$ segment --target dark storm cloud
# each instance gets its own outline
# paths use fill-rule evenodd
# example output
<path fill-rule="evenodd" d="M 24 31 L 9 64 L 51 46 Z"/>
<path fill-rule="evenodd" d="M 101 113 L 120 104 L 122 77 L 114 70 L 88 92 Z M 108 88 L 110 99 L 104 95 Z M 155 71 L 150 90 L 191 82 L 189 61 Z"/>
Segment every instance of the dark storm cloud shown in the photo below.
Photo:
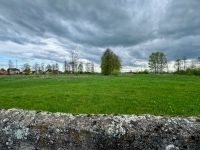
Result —
<path fill-rule="evenodd" d="M 11 24 L 10 27 L 14 32 L 18 32 L 19 34 L 16 38 L 20 38 L 20 34 L 30 34 L 33 36 L 45 37 L 45 33 L 50 33 L 56 36 L 60 37 L 69 38 L 71 41 L 76 42 L 83 44 L 97 46 L 119 46 L 117 45 L 129 46 L 149 39 L 148 37 L 152 36 L 152 30 L 150 26 L 152 20 L 149 20 L 150 15 L 143 15 L 142 13 L 138 13 L 139 10 L 138 5 L 142 3 L 138 1 L 133 3 L 129 2 L 103 1 L 99 2 L 93 1 L 78 1 L 80 2 L 72 1 L 63 2 L 59 1 L 36 1 L 35 3 L 31 1 L 2 1 L 3 5 L 1 7 L 1 12 L 4 16 L 7 21 L 12 22 L 12 26 Z M 139 34 L 140 30 L 141 31 L 145 32 L 145 35 L 141 33 Z M 9 36 L 7 40 L 13 41 Z"/>
<path fill-rule="evenodd" d="M 197 0 L 195 1 L 174 1 L 170 3 L 166 6 L 166 13 L 165 13 L 163 18 L 160 21 L 160 27 L 159 31 L 160 33 L 163 37 L 170 36 L 170 37 L 175 39 L 179 38 L 183 38 L 185 36 L 191 36 L 191 35 L 195 36 L 200 34 L 200 21 L 199 16 L 200 12 L 199 7 L 200 9 L 200 2 Z"/>
<path fill-rule="evenodd" d="M 55 39 L 58 41 L 54 44 L 59 46 L 59 48 L 54 49 L 46 48 L 46 53 L 34 54 L 33 57 L 49 59 L 54 53 L 56 57 L 56 61 L 67 59 L 63 57 L 63 48 L 68 54 L 72 50 L 76 50 L 79 54 L 79 58 L 93 61 L 99 64 L 101 55 L 108 46 L 121 57 L 124 66 L 138 66 L 138 61 L 147 61 L 149 56 L 153 52 L 160 51 L 165 53 L 170 60 L 181 58 L 186 55 L 189 58 L 194 58 L 200 55 L 200 16 L 200 4 L 199 0 L 188 1 L 186 0 L 179 1 L 167 0 L 162 1 L 158 0 L 151 1 L 147 0 L 137 0 L 133 1 L 129 0 L 125 1 L 121 0 L 117 1 L 113 0 L 100 0 L 102 1 L 86 0 L 77 1 L 71 0 L 66 1 L 58 0 L 36 0 L 32 1 L 22 0 L 4 0 L 0 2 L 0 41 L 6 42 L 10 41 L 21 45 L 32 44 L 38 46 L 42 46 L 49 45 L 48 39 Z M 37 53 L 39 49 L 43 50 L 43 48 L 37 48 Z M 51 53 L 47 51 L 51 49 Z M 35 53 L 33 48 L 32 53 Z"/>

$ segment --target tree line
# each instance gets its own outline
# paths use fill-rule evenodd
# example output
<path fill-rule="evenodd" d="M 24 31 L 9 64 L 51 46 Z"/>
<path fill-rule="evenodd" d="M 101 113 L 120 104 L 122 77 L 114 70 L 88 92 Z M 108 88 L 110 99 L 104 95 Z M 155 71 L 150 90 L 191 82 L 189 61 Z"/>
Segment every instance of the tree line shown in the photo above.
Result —
<path fill-rule="evenodd" d="M 181 59 L 176 59 L 174 62 L 174 68 L 177 70 L 173 73 L 178 74 L 189 74 L 200 75 L 200 57 L 199 57 L 196 59 L 187 60 L 186 56 L 185 56 Z M 154 52 L 149 56 L 149 60 L 148 63 L 150 71 L 155 73 L 159 73 L 164 72 L 164 71 L 166 68 L 168 73 L 169 71 L 169 62 L 164 53 L 160 52 Z"/>
<path fill-rule="evenodd" d="M 47 64 L 46 67 L 43 61 L 41 64 L 36 63 L 31 66 L 27 63 L 23 64 L 21 68 L 23 74 L 30 74 L 30 72 L 34 72 L 34 74 L 50 72 L 51 73 L 56 73 L 60 72 L 59 69 L 59 65 L 58 63 L 52 64 Z M 68 61 L 64 61 L 63 66 L 64 73 L 83 73 L 83 63 L 81 62 L 79 62 L 78 53 L 75 51 L 71 51 L 70 56 L 70 60 L 72 61 L 66 62 Z M 86 72 L 94 73 L 94 63 L 92 62 L 88 62 L 85 64 Z M 8 74 L 10 74 L 10 70 L 15 67 L 14 66 L 13 62 L 10 59 L 8 63 L 8 68 L 11 68 L 9 69 L 8 70 Z M 5 70 L 3 67 L 2 70 Z"/>
<path fill-rule="evenodd" d="M 100 67 L 101 69 L 101 73 L 104 75 L 111 75 L 109 74 L 117 75 L 119 74 L 122 67 L 121 62 L 122 62 L 119 56 L 114 53 L 110 48 L 107 48 L 103 53 L 101 57 L 101 63 Z M 200 75 L 200 56 L 196 59 L 188 60 L 185 56 L 181 59 L 176 59 L 174 62 L 174 68 L 177 70 L 173 73 L 180 74 L 189 74 Z M 153 52 L 149 57 L 148 63 L 149 69 L 150 72 L 157 73 L 169 72 L 169 61 L 163 52 Z M 78 61 L 79 60 L 77 51 L 71 51 L 71 53 L 70 57 L 71 61 L 70 62 L 64 61 L 63 66 L 64 73 L 83 73 L 83 63 Z M 51 72 L 56 73 L 59 71 L 59 67 L 58 63 L 52 64 L 53 65 L 47 64 L 46 68 L 43 63 L 40 64 L 36 63 L 32 66 L 32 69 L 36 72 L 34 73 L 39 73 L 40 69 L 43 72 L 47 71 Z M 85 65 L 85 71 L 88 72 L 94 72 L 94 63 L 92 62 L 87 62 Z M 28 73 L 26 74 L 30 73 L 31 69 L 30 69 L 31 67 L 28 63 L 25 63 L 22 67 L 23 72 Z M 9 61 L 8 64 L 9 68 L 13 68 L 13 64 L 12 61 Z M 148 72 L 148 69 L 144 71 Z"/>
<path fill-rule="evenodd" d="M 122 66 L 121 65 L 121 60 L 111 49 L 107 48 L 103 54 L 101 58 L 101 70 L 102 74 L 106 75 L 115 74 L 113 75 L 118 75 Z M 30 72 L 34 72 L 36 74 L 49 72 L 53 73 L 57 73 L 59 70 L 59 65 L 58 63 L 52 64 L 47 64 L 46 67 L 43 61 L 41 64 L 35 63 L 32 67 L 27 63 L 23 64 L 21 68 L 23 74 L 30 74 Z M 79 60 L 78 55 L 79 54 L 75 51 L 71 51 L 70 60 L 72 60 L 68 62 L 66 61 L 63 62 L 63 67 L 64 73 L 83 73 L 83 63 L 78 61 Z M 93 73 L 94 71 L 94 63 L 92 62 L 89 62 L 85 63 L 85 72 L 89 73 Z M 10 71 L 13 67 L 15 69 L 12 61 L 10 60 L 9 59 L 8 66 L 8 67 Z M 4 69 L 2 68 L 2 70 L 6 70 Z M 10 74 L 10 72 L 7 73 Z"/>

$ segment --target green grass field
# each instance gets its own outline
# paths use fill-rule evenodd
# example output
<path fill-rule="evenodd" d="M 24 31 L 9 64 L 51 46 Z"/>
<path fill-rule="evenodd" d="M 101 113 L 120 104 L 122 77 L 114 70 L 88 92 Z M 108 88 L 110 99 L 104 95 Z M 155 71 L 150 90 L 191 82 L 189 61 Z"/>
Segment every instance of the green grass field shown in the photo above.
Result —
<path fill-rule="evenodd" d="M 0 76 L 0 108 L 20 108 L 32 110 L 41 110 L 53 112 L 79 113 L 110 114 L 152 114 L 175 115 L 200 115 L 200 76 L 188 76 L 166 75 L 143 75 L 139 74 L 137 75 L 124 75 L 116 77 L 112 76 L 90 75 L 81 75 L 77 76 L 71 75 L 37 76 L 32 75 L 28 76 L 22 75 Z"/>

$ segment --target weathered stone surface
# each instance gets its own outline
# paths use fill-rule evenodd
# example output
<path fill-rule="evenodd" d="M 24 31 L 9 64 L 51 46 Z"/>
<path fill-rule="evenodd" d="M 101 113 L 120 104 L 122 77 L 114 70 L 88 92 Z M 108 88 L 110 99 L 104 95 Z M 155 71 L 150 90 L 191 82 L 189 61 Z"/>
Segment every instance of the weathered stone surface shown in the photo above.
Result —
<path fill-rule="evenodd" d="M 106 149 L 113 150 L 122 149 L 129 150 L 133 149 L 140 150 L 148 149 L 169 150 L 179 150 L 183 149 L 198 150 L 200 149 L 200 117 L 177 117 L 167 116 L 145 115 L 91 115 L 77 114 L 51 113 L 45 112 L 29 111 L 18 109 L 0 109 L 0 150 L 6 150 L 8 149 L 33 150 L 37 149 L 42 150 L 50 149 L 55 150 L 55 149 L 64 150 L 66 149 L 75 150 L 81 149 L 86 150 L 91 150 Z"/>

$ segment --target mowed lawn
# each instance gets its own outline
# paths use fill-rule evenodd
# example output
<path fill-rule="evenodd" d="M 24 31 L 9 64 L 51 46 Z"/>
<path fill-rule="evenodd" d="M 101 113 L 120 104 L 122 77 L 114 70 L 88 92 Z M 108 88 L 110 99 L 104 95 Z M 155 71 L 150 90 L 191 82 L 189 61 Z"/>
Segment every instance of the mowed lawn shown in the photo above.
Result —
<path fill-rule="evenodd" d="M 33 75 L 26 76 L 22 75 L 0 76 L 0 108 L 19 108 L 31 110 L 41 110 L 53 112 L 78 113 L 91 114 L 152 114 L 175 115 L 193 115 L 195 116 L 200 115 L 200 76 L 188 76 L 166 75 L 154 75 L 150 74 L 146 75 L 136 74 L 138 75 L 122 75 L 117 77 L 113 76 L 91 75 L 81 75 L 77 76 L 73 75 L 37 76 Z"/>

